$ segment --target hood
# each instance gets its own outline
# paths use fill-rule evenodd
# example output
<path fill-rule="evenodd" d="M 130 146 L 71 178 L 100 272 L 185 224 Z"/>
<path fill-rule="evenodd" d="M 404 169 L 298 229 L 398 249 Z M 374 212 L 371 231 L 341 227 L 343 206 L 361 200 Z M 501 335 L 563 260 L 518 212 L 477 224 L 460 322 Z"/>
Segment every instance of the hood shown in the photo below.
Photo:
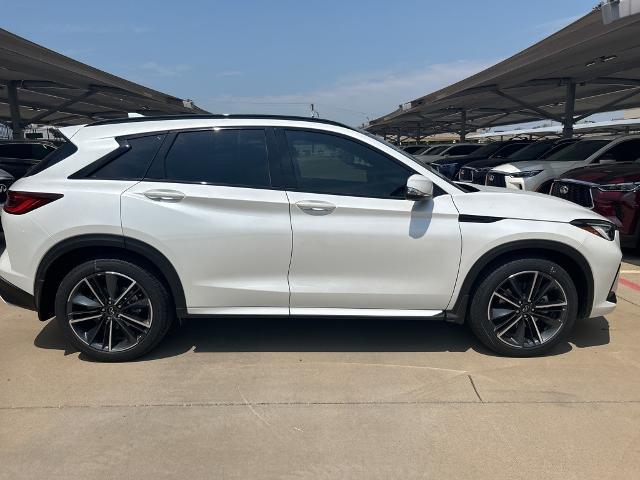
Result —
<path fill-rule="evenodd" d="M 596 165 L 575 169 L 564 174 L 560 179 L 572 179 L 602 185 L 623 183 L 640 182 L 640 163 L 634 162 L 622 162 L 622 163 L 603 165 Z"/>
<path fill-rule="evenodd" d="M 598 214 L 575 203 L 545 194 L 503 188 L 474 185 L 480 191 L 472 193 L 464 193 L 453 195 L 453 200 L 460 214 L 482 216 L 489 216 L 514 219 L 547 221 L 567 223 L 577 219 L 592 219 L 607 220 Z"/>
<path fill-rule="evenodd" d="M 434 161 L 440 159 L 447 158 L 449 157 L 443 157 L 439 155 L 418 155 L 414 157 L 419 161 L 423 163 L 430 163 Z"/>
<path fill-rule="evenodd" d="M 531 160 L 533 161 L 512 162 L 514 163 L 504 162 L 493 168 L 493 170 L 501 172 L 510 173 L 533 170 L 543 170 L 559 168 L 566 170 L 574 167 L 574 165 L 582 163 L 578 161 L 576 162 L 567 161 L 555 162 L 540 160 Z"/>
<path fill-rule="evenodd" d="M 432 163 L 439 164 L 445 164 L 452 163 L 465 164 L 472 161 L 477 161 L 487 159 L 487 157 L 483 157 L 475 158 L 468 155 L 459 155 L 455 156 L 440 157 Z"/>
<path fill-rule="evenodd" d="M 535 162 L 535 159 L 525 159 L 514 162 L 504 158 L 487 158 L 485 159 L 477 160 L 469 162 L 464 166 L 478 169 L 485 168 L 492 168 L 501 165 L 505 164 L 507 161 L 511 164 L 518 164 L 526 162 Z"/>

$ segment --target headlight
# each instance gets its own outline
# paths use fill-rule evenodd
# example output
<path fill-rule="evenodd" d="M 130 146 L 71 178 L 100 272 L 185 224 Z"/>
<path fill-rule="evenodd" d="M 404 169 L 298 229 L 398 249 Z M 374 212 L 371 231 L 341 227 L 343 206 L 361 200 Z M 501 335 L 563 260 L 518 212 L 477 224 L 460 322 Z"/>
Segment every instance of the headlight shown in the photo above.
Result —
<path fill-rule="evenodd" d="M 611 241 L 615 239 L 615 233 L 616 229 L 615 225 L 607 221 L 601 220 L 579 219 L 571 222 L 570 223 L 575 226 L 607 240 Z"/>
<path fill-rule="evenodd" d="M 535 176 L 542 172 L 544 170 L 531 170 L 527 171 L 518 172 L 507 174 L 508 175 L 514 178 L 526 178 Z"/>
<path fill-rule="evenodd" d="M 628 192 L 632 192 L 640 189 L 640 182 L 630 182 L 628 183 L 621 183 L 617 184 L 601 185 L 596 188 L 602 191 L 613 191 Z"/>

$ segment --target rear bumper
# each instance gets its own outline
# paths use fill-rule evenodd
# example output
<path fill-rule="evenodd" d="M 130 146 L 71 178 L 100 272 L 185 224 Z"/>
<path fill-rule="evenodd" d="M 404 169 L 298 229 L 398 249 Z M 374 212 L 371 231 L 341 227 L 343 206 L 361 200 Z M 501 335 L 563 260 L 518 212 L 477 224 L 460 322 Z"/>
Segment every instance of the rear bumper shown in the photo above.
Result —
<path fill-rule="evenodd" d="M 36 309 L 34 296 L 24 291 L 0 277 L 0 297 L 8 304 L 35 311 Z"/>

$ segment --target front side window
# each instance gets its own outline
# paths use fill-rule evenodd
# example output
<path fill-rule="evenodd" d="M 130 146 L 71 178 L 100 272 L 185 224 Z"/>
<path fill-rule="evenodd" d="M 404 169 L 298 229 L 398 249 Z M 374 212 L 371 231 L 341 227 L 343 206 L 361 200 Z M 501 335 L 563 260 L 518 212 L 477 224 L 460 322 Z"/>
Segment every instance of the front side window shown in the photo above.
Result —
<path fill-rule="evenodd" d="M 168 181 L 260 188 L 267 188 L 271 185 L 269 173 L 267 144 L 264 129 L 214 129 L 179 133 L 164 160 L 165 178 Z"/>
<path fill-rule="evenodd" d="M 307 192 L 353 196 L 361 196 L 379 198 L 405 198 L 406 181 L 413 171 L 372 148 L 355 141 L 335 135 L 299 130 L 287 130 L 286 136 L 292 161 L 298 189 Z"/>

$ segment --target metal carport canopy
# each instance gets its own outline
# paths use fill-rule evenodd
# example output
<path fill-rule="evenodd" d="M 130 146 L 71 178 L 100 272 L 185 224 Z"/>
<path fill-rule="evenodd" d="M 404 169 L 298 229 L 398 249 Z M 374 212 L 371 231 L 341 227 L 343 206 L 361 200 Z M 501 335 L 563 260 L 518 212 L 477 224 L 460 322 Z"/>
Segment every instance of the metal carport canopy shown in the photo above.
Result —
<path fill-rule="evenodd" d="M 369 131 L 383 135 L 421 136 L 441 132 L 458 132 L 463 139 L 466 133 L 481 128 L 550 119 L 563 123 L 566 136 L 571 136 L 574 123 L 594 113 L 618 110 L 640 106 L 640 15 L 627 16 L 605 25 L 600 6 L 565 28 L 517 54 L 469 78 L 400 106 L 398 110 L 370 122 L 364 127 Z"/>
<path fill-rule="evenodd" d="M 52 125 L 69 125 L 87 123 L 91 121 L 121 117 L 133 112 L 145 115 L 162 114 L 208 113 L 188 101 L 156 91 L 107 73 L 57 53 L 0 28 L 0 121 L 7 120 L 13 122 L 14 136 L 20 136 L 22 127 L 31 123 L 40 123 Z"/>

